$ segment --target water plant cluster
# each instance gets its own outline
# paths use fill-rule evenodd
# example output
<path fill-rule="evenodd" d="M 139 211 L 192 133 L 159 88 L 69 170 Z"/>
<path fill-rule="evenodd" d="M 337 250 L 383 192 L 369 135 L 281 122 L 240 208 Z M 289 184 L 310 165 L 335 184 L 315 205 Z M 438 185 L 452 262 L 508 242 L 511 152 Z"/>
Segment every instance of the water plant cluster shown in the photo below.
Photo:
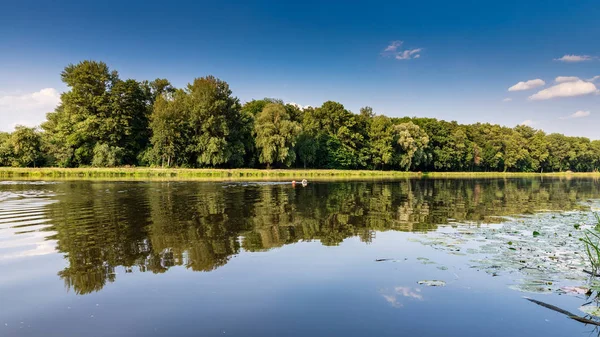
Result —
<path fill-rule="evenodd" d="M 578 309 L 586 315 L 579 316 L 550 304 L 533 299 L 528 299 L 534 303 L 564 314 L 573 319 L 584 323 L 596 325 L 600 324 L 600 280 L 598 280 L 600 267 L 600 215 L 593 210 L 599 205 L 596 201 L 579 210 L 559 213 L 549 211 L 536 214 L 513 217 L 506 217 L 501 225 L 472 226 L 456 225 L 437 232 L 410 239 L 454 255 L 468 256 L 470 267 L 487 273 L 492 276 L 508 276 L 514 281 L 510 288 L 524 293 L 543 294 L 555 293 L 572 295 L 580 297 L 586 302 Z"/>

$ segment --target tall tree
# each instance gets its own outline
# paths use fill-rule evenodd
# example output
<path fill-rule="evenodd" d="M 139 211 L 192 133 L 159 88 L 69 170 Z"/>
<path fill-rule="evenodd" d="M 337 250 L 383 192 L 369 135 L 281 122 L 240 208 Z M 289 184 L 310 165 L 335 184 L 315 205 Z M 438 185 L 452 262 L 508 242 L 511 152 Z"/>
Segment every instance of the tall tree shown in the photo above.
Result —
<path fill-rule="evenodd" d="M 256 145 L 259 152 L 259 161 L 264 164 L 269 168 L 274 164 L 281 164 L 285 166 L 290 166 L 295 159 L 296 155 L 294 149 L 296 138 L 301 131 L 300 125 L 296 122 L 292 121 L 284 106 L 280 104 L 272 103 L 265 106 L 262 111 L 256 117 L 254 132 L 256 141 Z"/>
<path fill-rule="evenodd" d="M 93 149 L 97 141 L 107 137 L 107 129 L 103 124 L 111 112 L 110 90 L 119 79 L 116 71 L 111 71 L 104 62 L 84 61 L 76 65 L 71 64 L 67 66 L 61 74 L 62 81 L 71 89 L 61 95 L 61 104 L 52 115 L 48 116 L 49 123 L 45 123 L 41 126 L 55 139 L 50 140 L 54 146 L 62 165 L 90 165 L 93 155 Z"/>
<path fill-rule="evenodd" d="M 425 160 L 427 155 L 424 151 L 428 144 L 429 138 L 425 132 L 415 124 L 411 122 L 406 123 L 402 123 L 394 126 L 397 138 L 396 142 L 399 147 L 399 151 L 397 151 L 397 161 L 401 169 L 405 170 L 409 170 L 413 164 L 417 165 L 420 161 Z"/>
<path fill-rule="evenodd" d="M 394 128 L 390 119 L 386 116 L 380 115 L 373 118 L 369 128 L 368 134 L 370 141 L 370 145 L 372 158 L 372 162 L 375 168 L 382 167 L 391 163 L 394 157 Z"/>
<path fill-rule="evenodd" d="M 154 160 L 162 166 L 182 165 L 186 163 L 185 152 L 186 127 L 185 122 L 187 118 L 187 113 L 185 109 L 184 95 L 184 91 L 178 91 L 171 96 L 161 95 L 156 99 L 150 121 L 150 127 L 152 131 L 151 143 L 153 147 Z"/>
<path fill-rule="evenodd" d="M 315 139 L 306 132 L 302 132 L 299 136 L 297 140 L 296 148 L 296 152 L 300 161 L 305 169 L 306 169 L 308 165 L 311 165 L 315 162 L 317 154 L 318 146 L 316 139 Z"/>
<path fill-rule="evenodd" d="M 145 89 L 143 84 L 134 80 L 129 79 L 125 81 L 117 81 L 111 89 L 110 96 L 110 111 L 104 118 L 101 123 L 104 134 L 98 142 L 106 144 L 110 147 L 123 149 L 123 157 L 122 159 L 125 164 L 134 164 L 138 153 L 144 149 L 148 144 L 150 136 L 149 121 L 149 116 L 151 112 L 151 108 L 149 104 L 152 98 Z"/>
<path fill-rule="evenodd" d="M 211 76 L 194 79 L 193 83 L 188 85 L 186 91 L 186 107 L 189 111 L 189 119 L 191 142 L 188 146 L 188 151 L 195 159 L 199 166 L 218 166 L 227 165 L 235 167 L 243 166 L 244 148 L 242 132 L 243 128 L 240 103 L 236 97 L 232 96 L 232 92 L 226 82 Z"/>

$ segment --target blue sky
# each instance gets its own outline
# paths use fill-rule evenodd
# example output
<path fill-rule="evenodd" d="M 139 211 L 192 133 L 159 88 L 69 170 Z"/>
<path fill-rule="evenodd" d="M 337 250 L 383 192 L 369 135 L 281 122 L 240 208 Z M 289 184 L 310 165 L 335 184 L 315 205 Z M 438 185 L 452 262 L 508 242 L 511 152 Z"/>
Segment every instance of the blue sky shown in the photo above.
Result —
<path fill-rule="evenodd" d="M 547 131 L 599 139 L 600 105 L 600 78 L 594 79 L 600 72 L 600 2 L 584 1 L 332 1 L 325 3 L 317 1 L 196 1 L 192 2 L 118 1 L 7 1 L 1 5 L 0 19 L 0 130 L 9 130 L 17 123 L 37 125 L 56 103 L 58 94 L 66 89 L 58 76 L 65 65 L 86 59 L 103 60 L 124 78 L 147 79 L 166 78 L 180 88 L 195 78 L 211 74 L 227 81 L 236 95 L 243 101 L 266 97 L 280 98 L 287 102 L 316 106 L 327 100 L 339 101 L 356 113 L 361 106 L 371 105 L 377 113 L 392 116 L 423 116 L 468 123 L 480 121 L 514 126 L 524 122 Z"/>

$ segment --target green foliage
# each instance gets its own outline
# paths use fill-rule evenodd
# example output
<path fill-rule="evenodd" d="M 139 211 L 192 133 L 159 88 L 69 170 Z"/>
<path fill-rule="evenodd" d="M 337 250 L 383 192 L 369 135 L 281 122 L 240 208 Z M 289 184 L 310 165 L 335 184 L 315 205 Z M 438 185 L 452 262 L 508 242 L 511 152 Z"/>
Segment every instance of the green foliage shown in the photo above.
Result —
<path fill-rule="evenodd" d="M 296 152 L 300 161 L 305 169 L 308 165 L 312 165 L 316 161 L 317 155 L 318 145 L 316 140 L 307 133 L 301 133 L 297 140 L 296 148 Z"/>
<path fill-rule="evenodd" d="M 8 140 L 8 149 L 10 157 L 9 161 L 12 166 L 23 167 L 35 167 L 42 164 L 41 137 L 35 129 L 22 126 L 17 126 Z"/>
<path fill-rule="evenodd" d="M 397 151 L 397 161 L 402 169 L 409 170 L 413 164 L 417 165 L 422 161 L 426 161 L 428 156 L 425 150 L 429 142 L 429 138 L 425 132 L 417 125 L 411 122 L 403 123 L 394 126 L 394 131 L 396 135 L 396 142 L 399 147 L 399 151 Z"/>
<path fill-rule="evenodd" d="M 11 166 L 12 156 L 13 156 L 12 149 L 9 142 L 10 138 L 10 134 L 5 132 L 0 132 L 0 166 Z"/>
<path fill-rule="evenodd" d="M 394 155 L 394 141 L 395 131 L 390 118 L 383 116 L 377 116 L 372 118 L 368 132 L 368 136 L 370 140 L 371 158 L 374 167 L 380 167 L 382 168 L 392 162 Z"/>
<path fill-rule="evenodd" d="M 146 159 L 154 161 L 162 167 L 169 167 L 173 164 L 182 164 L 186 161 L 183 155 L 185 144 L 184 137 L 186 133 L 185 121 L 186 119 L 186 112 L 182 96 L 185 95 L 182 91 L 178 91 L 171 97 L 159 96 L 154 103 L 153 111 L 150 120 L 150 128 L 152 132 L 151 142 L 152 146 L 152 153 L 146 155 Z"/>
<path fill-rule="evenodd" d="M 92 165 L 96 167 L 112 167 L 117 166 L 122 164 L 123 156 L 125 152 L 123 148 L 112 146 L 105 144 L 97 143 L 93 150 L 93 156 Z"/>
<path fill-rule="evenodd" d="M 539 172 L 592 172 L 600 170 L 600 140 L 591 141 L 587 138 L 545 133 L 527 126 L 507 127 L 485 123 L 466 125 L 429 118 L 392 118 L 375 115 L 371 107 L 363 107 L 357 115 L 347 110 L 340 102 L 328 101 L 317 107 L 303 107 L 272 98 L 249 101 L 242 106 L 226 82 L 212 76 L 197 78 L 183 89 L 175 89 L 168 80 L 159 78 L 152 81 L 123 80 L 103 62 L 85 61 L 68 65 L 60 75 L 68 90 L 61 95 L 61 102 L 41 126 L 44 132 L 17 130 L 13 134 L 0 134 L 0 166 L 30 166 L 42 164 L 63 167 L 122 165 L 143 165 L 169 167 L 252 168 L 262 164 L 269 166 L 340 169 L 374 169 L 430 171 Z M 117 160 L 107 160 L 105 154 L 119 148 Z"/>
<path fill-rule="evenodd" d="M 296 138 L 301 131 L 300 125 L 296 122 L 291 120 L 285 106 L 277 103 L 270 103 L 264 107 L 262 111 L 257 115 L 254 130 L 256 145 L 259 152 L 259 159 L 260 163 L 266 164 L 268 169 L 273 164 L 281 164 L 284 166 L 290 166 L 296 158 L 294 147 L 296 142 Z"/>
<path fill-rule="evenodd" d="M 244 148 L 242 130 L 241 106 L 238 99 L 234 97 L 227 83 L 212 76 L 195 79 L 193 83 L 188 84 L 185 95 L 185 106 L 189 113 L 188 117 L 190 141 L 187 145 L 187 152 L 194 158 L 196 163 L 201 166 L 220 166 L 227 164 L 234 167 L 238 167 L 243 165 Z"/>

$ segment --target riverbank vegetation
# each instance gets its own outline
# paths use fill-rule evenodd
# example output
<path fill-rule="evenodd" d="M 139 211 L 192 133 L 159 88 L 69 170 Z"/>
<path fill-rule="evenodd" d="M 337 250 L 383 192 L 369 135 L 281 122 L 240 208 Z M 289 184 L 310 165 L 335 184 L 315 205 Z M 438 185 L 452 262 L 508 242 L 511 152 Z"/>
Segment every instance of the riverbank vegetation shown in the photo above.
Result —
<path fill-rule="evenodd" d="M 16 127 L 13 133 L 0 133 L 0 166 L 33 167 L 99 167 L 138 166 L 172 168 L 303 168 L 357 170 L 528 172 L 597 171 L 600 167 L 600 141 L 543 132 L 523 125 L 512 128 L 485 123 L 466 125 L 429 118 L 392 118 L 377 114 L 369 107 L 361 108 L 358 114 L 350 112 L 340 102 L 328 101 L 317 107 L 304 107 L 269 98 L 254 100 L 241 104 L 226 82 L 212 76 L 196 78 L 184 88 L 174 88 L 166 78 L 149 81 L 123 80 L 103 62 L 85 61 L 65 67 L 60 76 L 69 89 L 61 95 L 61 103 L 39 128 Z"/>
<path fill-rule="evenodd" d="M 576 178 L 589 178 L 600 179 L 600 172 L 548 172 L 544 173 L 524 172 L 421 172 L 366 170 L 309 169 L 250 169 L 184 168 L 114 167 L 110 168 L 98 167 L 63 168 L 59 167 L 26 168 L 15 167 L 0 168 L 0 178 L 17 179 L 140 179 L 176 180 L 178 179 L 189 180 L 284 180 L 288 181 L 305 179 L 316 180 L 327 180 L 340 179 L 345 180 L 384 179 L 427 178 L 520 178 L 537 177 L 548 177 L 569 179 Z"/>

